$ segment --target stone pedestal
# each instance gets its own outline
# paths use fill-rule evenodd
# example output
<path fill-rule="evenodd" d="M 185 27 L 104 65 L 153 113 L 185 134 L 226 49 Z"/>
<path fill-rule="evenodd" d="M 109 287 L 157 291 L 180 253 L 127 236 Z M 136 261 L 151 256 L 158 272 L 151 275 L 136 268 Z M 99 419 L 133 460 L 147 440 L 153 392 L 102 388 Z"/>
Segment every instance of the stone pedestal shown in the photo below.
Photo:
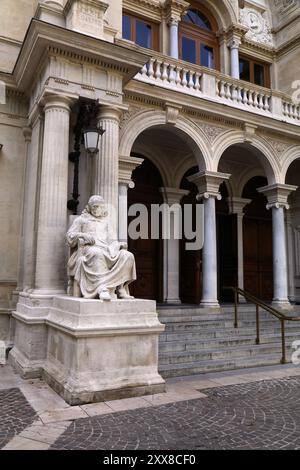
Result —
<path fill-rule="evenodd" d="M 10 361 L 24 377 L 43 377 L 51 387 L 72 405 L 117 399 L 163 392 L 165 388 L 165 382 L 158 373 L 158 336 L 165 328 L 158 320 L 155 302 L 146 300 L 114 300 L 109 302 L 64 296 L 55 296 L 48 308 L 43 303 L 34 305 L 34 299 L 23 299 L 23 303 L 18 303 L 18 312 L 14 313 L 17 323 L 15 346 L 10 355 Z"/>

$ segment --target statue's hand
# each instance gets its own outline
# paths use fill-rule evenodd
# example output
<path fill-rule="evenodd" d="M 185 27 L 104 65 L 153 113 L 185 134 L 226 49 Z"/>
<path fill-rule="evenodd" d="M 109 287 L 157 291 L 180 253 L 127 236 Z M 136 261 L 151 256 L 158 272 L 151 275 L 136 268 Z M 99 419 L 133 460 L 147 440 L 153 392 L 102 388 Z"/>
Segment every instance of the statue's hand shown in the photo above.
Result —
<path fill-rule="evenodd" d="M 95 243 L 95 241 L 94 237 L 88 234 L 81 234 L 78 238 L 78 243 L 81 245 L 94 245 Z"/>
<path fill-rule="evenodd" d="M 120 245 L 120 251 L 122 249 L 127 250 L 128 248 L 128 244 L 125 242 L 121 242 Z"/>

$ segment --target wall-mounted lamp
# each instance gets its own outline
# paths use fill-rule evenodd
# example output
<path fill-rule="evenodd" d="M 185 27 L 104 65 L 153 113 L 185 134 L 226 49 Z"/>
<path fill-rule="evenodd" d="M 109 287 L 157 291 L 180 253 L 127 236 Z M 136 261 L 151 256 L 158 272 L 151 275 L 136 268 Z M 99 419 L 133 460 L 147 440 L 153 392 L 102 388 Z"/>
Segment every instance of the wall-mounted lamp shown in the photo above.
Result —
<path fill-rule="evenodd" d="M 88 129 L 83 132 L 84 139 L 84 143 L 86 151 L 92 154 L 94 154 L 98 152 L 99 148 L 100 139 L 103 135 L 105 132 L 105 130 L 99 127 L 100 128 Z"/>
<path fill-rule="evenodd" d="M 74 165 L 74 170 L 73 187 L 72 198 L 68 202 L 68 209 L 72 211 L 74 215 L 77 215 L 77 210 L 79 202 L 79 164 L 81 152 L 81 145 L 84 144 L 86 151 L 90 154 L 95 155 L 99 149 L 100 139 L 106 130 L 96 126 L 93 128 L 93 124 L 97 121 L 97 117 L 99 109 L 99 105 L 95 102 L 85 103 L 87 102 L 82 102 L 79 107 L 77 117 L 77 121 L 74 127 L 74 151 L 69 154 L 69 159 Z"/>

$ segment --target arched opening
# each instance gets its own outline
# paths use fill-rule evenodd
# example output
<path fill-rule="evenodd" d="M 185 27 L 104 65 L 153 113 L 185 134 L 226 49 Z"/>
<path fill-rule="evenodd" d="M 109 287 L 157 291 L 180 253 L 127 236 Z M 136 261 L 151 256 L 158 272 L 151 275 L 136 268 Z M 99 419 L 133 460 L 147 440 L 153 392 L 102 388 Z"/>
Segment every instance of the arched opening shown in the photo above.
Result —
<path fill-rule="evenodd" d="M 181 59 L 195 64 L 219 70 L 220 65 L 219 46 L 217 36 L 218 25 L 215 19 L 208 10 L 197 2 L 190 2 L 191 6 L 187 12 L 183 17 L 179 29 L 179 53 Z"/>
<path fill-rule="evenodd" d="M 201 150 L 205 145 L 197 134 L 193 140 L 193 129 L 189 130 L 189 122 L 181 120 L 176 127 L 164 124 L 153 125 L 143 129 L 131 144 L 131 155 L 143 158 L 144 162 L 133 173 L 135 188 L 128 190 L 128 197 L 129 205 L 140 203 L 144 204 L 148 210 L 148 214 L 152 214 L 150 210 L 152 204 L 166 204 L 170 206 L 180 203 L 184 193 L 180 187 L 181 173 L 181 166 L 187 162 L 197 165 L 191 175 L 206 168 L 206 161 Z M 180 240 L 174 239 L 171 233 L 171 238 L 164 240 L 129 240 L 129 248 L 135 255 L 137 261 L 138 279 L 133 288 L 132 292 L 136 297 L 152 299 L 170 304 L 178 304 L 180 300 Z M 129 149 L 130 144 L 126 140 L 126 136 L 122 147 Z M 151 217 L 147 224 L 151 226 Z M 141 123 L 137 123 L 141 129 Z M 187 297 L 183 301 L 188 302 Z"/>
<path fill-rule="evenodd" d="M 242 143 L 237 143 L 227 148 L 223 153 L 219 163 L 219 171 L 231 174 L 230 181 L 230 194 L 227 198 L 229 206 L 229 214 L 223 213 L 222 218 L 218 217 L 218 224 L 224 227 L 219 229 L 219 241 L 218 245 L 219 259 L 219 283 L 221 287 L 220 300 L 231 300 L 222 288 L 227 285 L 237 285 L 256 296 L 265 300 L 272 300 L 273 290 L 272 224 L 272 211 L 266 210 L 267 198 L 256 190 L 261 187 L 271 184 L 276 180 L 274 165 L 270 159 L 270 155 L 262 153 L 256 146 Z"/>
<path fill-rule="evenodd" d="M 140 239 L 134 240 L 129 237 L 128 244 L 129 250 L 136 256 L 137 280 L 132 284 L 131 291 L 132 295 L 137 298 L 150 299 L 162 302 L 163 298 L 162 281 L 163 283 L 163 247 L 161 239 L 155 240 L 149 236 L 148 239 Z M 163 185 L 163 181 L 159 171 L 155 165 L 148 159 L 144 155 L 133 153 L 132 156 L 145 159 L 142 165 L 134 170 L 132 177 L 135 187 L 128 190 L 128 207 L 134 204 L 141 204 L 145 205 L 148 211 L 148 226 L 151 227 L 151 204 L 163 204 L 163 198 L 160 189 Z"/>
<path fill-rule="evenodd" d="M 244 285 L 245 289 L 257 297 L 266 300 L 272 300 L 273 296 L 273 267 L 272 244 L 272 212 L 266 209 L 267 201 L 266 197 L 257 191 L 258 188 L 265 186 L 269 183 L 266 178 L 261 176 L 257 176 L 250 179 L 246 184 L 241 197 L 251 200 L 251 203 L 246 206 L 244 212 L 245 212 L 243 230 L 244 262 Z"/>

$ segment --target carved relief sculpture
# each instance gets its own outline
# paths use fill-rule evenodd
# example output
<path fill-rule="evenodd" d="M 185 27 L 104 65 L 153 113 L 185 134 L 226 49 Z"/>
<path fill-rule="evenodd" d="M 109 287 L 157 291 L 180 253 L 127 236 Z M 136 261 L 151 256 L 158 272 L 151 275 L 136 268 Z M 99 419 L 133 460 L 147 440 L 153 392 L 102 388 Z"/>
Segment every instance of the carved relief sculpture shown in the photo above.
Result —
<path fill-rule="evenodd" d="M 245 38 L 250 40 L 256 42 L 272 47 L 273 45 L 273 37 L 270 26 L 268 21 L 262 13 L 252 8 L 245 8 L 240 11 L 240 21 L 243 25 L 248 27 L 249 31 L 246 33 Z"/>
<path fill-rule="evenodd" d="M 68 293 L 77 297 L 83 296 L 88 299 L 100 298 L 100 300 L 110 300 L 117 297 L 120 299 L 128 299 L 132 298 L 129 293 L 129 284 L 136 279 L 136 273 L 135 260 L 133 254 L 127 251 L 127 244 L 116 241 L 110 236 L 108 213 L 106 210 L 103 198 L 97 195 L 91 197 L 85 209 L 80 216 L 75 219 L 67 234 L 67 239 L 68 243 L 71 248 L 71 255 L 68 264 L 68 270 L 71 281 L 73 285 L 73 292 Z"/>

